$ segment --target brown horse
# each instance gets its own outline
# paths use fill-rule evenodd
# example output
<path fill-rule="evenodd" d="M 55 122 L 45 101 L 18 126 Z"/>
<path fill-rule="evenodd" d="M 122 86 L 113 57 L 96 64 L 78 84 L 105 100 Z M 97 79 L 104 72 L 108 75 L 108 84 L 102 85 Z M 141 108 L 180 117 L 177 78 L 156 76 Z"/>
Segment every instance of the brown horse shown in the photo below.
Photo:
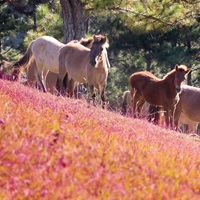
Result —
<path fill-rule="evenodd" d="M 172 118 L 174 110 L 174 106 L 175 106 L 178 100 L 179 94 L 181 90 L 181 86 L 185 79 L 186 74 L 191 70 L 186 67 L 187 66 L 182 65 L 178 66 L 177 64 L 174 69 L 170 72 L 162 79 L 158 78 L 151 73 L 147 71 L 137 72 L 133 74 L 129 77 L 129 83 L 131 94 L 133 105 L 132 103 L 133 109 L 132 108 L 133 114 L 133 116 L 136 117 L 135 114 L 136 109 L 139 114 L 141 109 L 145 101 L 146 101 L 152 105 L 157 106 L 162 106 L 162 107 L 164 111 L 165 119 L 166 126 L 169 127 L 169 124 L 172 128 L 173 126 L 172 122 Z"/>
<path fill-rule="evenodd" d="M 186 85 L 183 85 L 182 90 L 182 91 L 180 94 L 180 99 L 176 106 L 176 107 L 174 115 L 175 125 L 176 130 L 178 128 L 178 124 L 180 120 L 180 115 L 183 114 L 191 120 L 198 123 L 199 121 L 200 123 L 200 88 L 195 87 Z"/>
<path fill-rule="evenodd" d="M 149 103 L 145 102 L 142 108 L 140 113 L 140 117 L 142 118 L 144 117 L 148 119 L 148 121 L 152 122 L 157 125 L 157 124 L 161 123 L 162 125 L 163 121 L 163 117 L 164 117 L 162 110 L 161 109 L 163 108 L 156 106 L 151 106 Z M 193 121 L 186 116 L 183 112 L 181 112 L 180 117 L 178 121 L 178 127 L 181 127 L 181 125 L 188 125 L 188 131 L 189 133 L 194 132 L 196 133 L 197 132 L 197 128 L 198 122 Z M 131 116 L 132 112 L 132 105 L 130 91 L 125 91 L 123 94 L 122 111 L 121 110 L 122 115 L 124 115 Z"/>
<path fill-rule="evenodd" d="M 95 103 L 95 96 L 94 87 L 98 87 L 101 95 L 102 105 L 103 109 L 105 105 L 105 89 L 107 82 L 108 70 L 110 66 L 107 55 L 106 47 L 108 47 L 108 42 L 107 37 L 100 35 L 93 35 L 93 41 L 91 49 L 89 49 L 77 43 L 69 43 L 60 49 L 59 62 L 59 77 L 57 83 L 57 90 L 60 91 L 60 89 L 63 84 L 64 77 L 68 74 L 68 79 L 70 80 L 72 79 L 80 83 L 88 83 L 92 97 L 94 105 Z"/>

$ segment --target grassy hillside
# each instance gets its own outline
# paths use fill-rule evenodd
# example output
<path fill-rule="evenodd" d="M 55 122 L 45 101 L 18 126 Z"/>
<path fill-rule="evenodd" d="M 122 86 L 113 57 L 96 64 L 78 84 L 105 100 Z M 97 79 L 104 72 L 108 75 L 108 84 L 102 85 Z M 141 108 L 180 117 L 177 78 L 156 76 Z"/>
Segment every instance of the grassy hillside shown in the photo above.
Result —
<path fill-rule="evenodd" d="M 200 143 L 189 136 L 157 127 L 143 120 L 137 120 L 124 117 L 118 114 L 105 111 L 99 108 L 95 108 L 81 101 L 64 98 L 42 93 L 17 83 L 0 80 L 0 199 L 8 200 L 13 199 L 54 199 L 83 199 L 91 200 L 98 199 L 113 200 L 120 199 L 127 200 L 134 199 L 138 200 L 143 199 L 199 199 L 200 191 Z"/>

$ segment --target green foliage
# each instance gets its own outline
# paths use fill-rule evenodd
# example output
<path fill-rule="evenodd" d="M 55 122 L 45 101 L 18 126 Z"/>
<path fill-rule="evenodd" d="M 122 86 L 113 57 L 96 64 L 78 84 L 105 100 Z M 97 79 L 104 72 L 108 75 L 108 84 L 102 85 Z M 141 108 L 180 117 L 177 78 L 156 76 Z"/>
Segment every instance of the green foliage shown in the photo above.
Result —
<path fill-rule="evenodd" d="M 4 50 L 2 53 L 4 59 L 9 60 L 11 57 L 11 60 L 18 58 L 20 53 L 24 53 L 29 43 L 33 40 L 43 35 L 50 35 L 62 41 L 63 39 L 63 25 L 61 15 L 61 7 L 58 0 L 51 4 L 46 4 L 38 5 L 36 11 L 36 15 L 37 31 L 33 31 L 33 20 L 32 16 L 26 15 L 25 13 L 21 13 L 19 9 L 32 9 L 32 2 L 27 1 L 20 4 L 21 8 L 14 4 L 18 9 L 16 10 L 11 6 L 5 2 L 1 7 L 0 18 L 1 22 L 5 26 L 0 26 L 0 30 L 1 40 L 9 39 L 12 35 L 14 41 L 17 41 L 19 36 L 15 35 L 20 32 L 22 39 L 25 35 L 24 43 L 19 43 L 17 47 L 12 43 L 7 41 L 5 44 Z M 9 50 L 9 55 L 4 53 Z"/>
<path fill-rule="evenodd" d="M 19 51 L 15 49 L 8 46 L 3 51 L 2 53 L 7 60 L 18 60 L 20 58 Z"/>
<path fill-rule="evenodd" d="M 56 8 L 55 6 L 53 11 L 47 6 L 49 5 L 46 4 L 39 6 L 36 11 L 37 27 L 37 31 L 33 31 L 33 30 L 28 31 L 27 35 L 24 40 L 27 47 L 31 41 L 36 39 L 44 35 L 49 35 L 56 38 L 61 41 L 63 40 L 63 24 L 62 19 L 60 13 L 61 9 L 59 4 L 56 4 Z"/>
<path fill-rule="evenodd" d="M 17 32 L 21 31 L 25 31 L 29 29 L 32 25 L 31 21 L 29 16 L 23 16 L 20 14 L 12 10 L 14 9 L 11 7 L 6 3 L 4 3 L 0 8 L 0 24 L 1 24 L 0 28 L 0 32 L 1 40 L 7 39 L 10 36 L 14 36 Z"/>

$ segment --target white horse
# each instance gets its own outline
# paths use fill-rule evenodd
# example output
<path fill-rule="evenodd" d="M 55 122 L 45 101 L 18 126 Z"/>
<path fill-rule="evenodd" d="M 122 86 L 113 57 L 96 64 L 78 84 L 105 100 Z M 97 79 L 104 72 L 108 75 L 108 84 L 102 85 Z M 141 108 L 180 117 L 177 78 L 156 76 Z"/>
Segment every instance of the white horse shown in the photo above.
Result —
<path fill-rule="evenodd" d="M 34 59 L 37 67 L 37 72 L 36 70 L 35 74 L 37 81 L 41 86 L 43 91 L 47 93 L 46 82 L 46 78 L 49 71 L 50 71 L 57 74 L 59 73 L 59 60 L 58 62 L 59 55 L 59 51 L 61 47 L 65 46 L 65 45 L 54 38 L 49 36 L 43 36 L 31 42 L 25 54 L 16 62 L 12 65 L 16 68 L 26 64 L 33 59 Z M 82 44 L 80 39 L 81 44 L 86 46 L 89 48 L 92 41 L 91 37 L 90 39 L 82 39 Z M 75 43 L 80 43 L 77 41 L 71 41 Z"/>

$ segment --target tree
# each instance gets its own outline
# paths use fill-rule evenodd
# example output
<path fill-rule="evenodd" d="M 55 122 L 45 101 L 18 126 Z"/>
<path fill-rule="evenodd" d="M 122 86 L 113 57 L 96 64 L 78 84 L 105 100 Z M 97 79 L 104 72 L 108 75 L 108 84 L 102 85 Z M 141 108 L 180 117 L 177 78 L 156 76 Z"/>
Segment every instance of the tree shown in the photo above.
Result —
<path fill-rule="evenodd" d="M 63 20 L 64 28 L 64 43 L 66 43 L 72 40 L 77 39 L 79 40 L 80 39 L 83 37 L 85 37 L 86 28 L 84 22 L 85 24 L 85 21 L 83 13 L 83 7 L 84 5 L 81 0 L 60 0 L 60 3 L 62 7 Z"/>
<path fill-rule="evenodd" d="M 5 0 L 0 2 L 0 40 L 3 46 L 0 50 L 1 54 L 1 61 L 4 56 L 4 59 L 18 60 L 21 51 L 23 54 L 26 49 L 29 42 L 36 38 L 40 35 L 48 34 L 56 37 L 63 40 L 63 36 L 62 21 L 61 16 L 55 12 L 61 13 L 61 8 L 58 0 L 57 1 L 53 0 L 50 1 L 46 0 Z M 23 41 L 25 37 L 25 44 Z M 12 36 L 13 38 L 13 43 L 12 40 Z"/>

